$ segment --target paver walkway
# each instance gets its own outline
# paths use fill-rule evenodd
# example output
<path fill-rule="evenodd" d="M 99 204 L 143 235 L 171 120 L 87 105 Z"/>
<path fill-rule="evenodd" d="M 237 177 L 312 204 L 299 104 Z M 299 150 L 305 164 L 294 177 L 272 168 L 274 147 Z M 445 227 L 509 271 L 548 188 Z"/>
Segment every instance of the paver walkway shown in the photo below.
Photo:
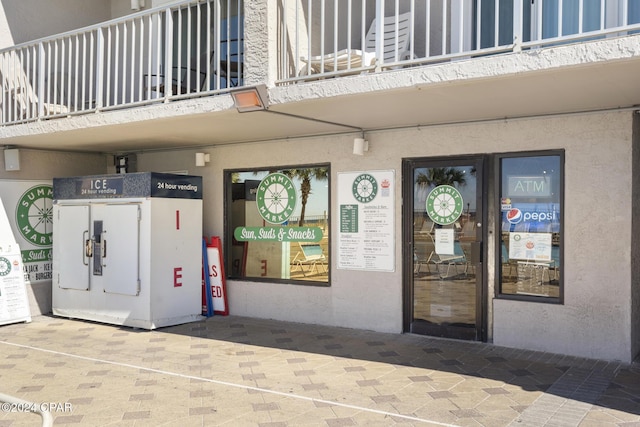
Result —
<path fill-rule="evenodd" d="M 357 426 L 415 425 L 420 426 L 605 426 L 640 427 L 640 366 L 497 347 L 490 344 L 452 341 L 412 335 L 391 334 L 218 315 L 204 321 L 149 331 L 83 321 L 42 316 L 32 322 L 0 326 L 0 392 L 50 409 L 55 425 L 112 426 Z M 41 425 L 38 414 L 13 412 L 4 404 L 0 413 L 0 427 Z"/>

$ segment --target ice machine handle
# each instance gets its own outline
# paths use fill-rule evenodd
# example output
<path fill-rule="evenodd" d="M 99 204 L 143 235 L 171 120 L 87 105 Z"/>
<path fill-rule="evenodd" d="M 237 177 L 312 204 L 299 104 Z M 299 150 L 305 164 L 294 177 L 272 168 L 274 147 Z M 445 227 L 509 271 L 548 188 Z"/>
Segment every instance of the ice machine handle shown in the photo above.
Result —
<path fill-rule="evenodd" d="M 89 260 L 87 259 L 92 257 L 93 242 L 92 239 L 87 239 L 89 230 L 85 230 L 83 233 L 83 237 L 84 247 L 85 248 L 84 253 L 83 260 L 83 264 L 88 266 L 89 265 L 88 261 Z"/>
<path fill-rule="evenodd" d="M 101 263 L 102 267 L 106 267 L 106 265 L 103 261 L 107 256 L 107 240 L 105 239 L 106 229 L 101 235 L 102 246 L 101 247 Z"/>

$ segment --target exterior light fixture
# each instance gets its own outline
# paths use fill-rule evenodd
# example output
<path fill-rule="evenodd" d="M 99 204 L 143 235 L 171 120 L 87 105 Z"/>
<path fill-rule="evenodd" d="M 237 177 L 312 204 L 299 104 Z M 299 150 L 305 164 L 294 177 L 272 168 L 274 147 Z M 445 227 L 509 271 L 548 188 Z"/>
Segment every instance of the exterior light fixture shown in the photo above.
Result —
<path fill-rule="evenodd" d="M 268 95 L 265 85 L 256 85 L 258 86 L 246 87 L 230 92 L 237 110 L 239 113 L 254 111 L 267 110 L 269 106 L 268 103 Z"/>
<path fill-rule="evenodd" d="M 357 130 L 361 133 L 362 137 L 354 139 L 353 153 L 356 155 L 364 155 L 364 152 L 368 151 L 368 141 L 364 139 L 364 129 L 356 126 L 319 119 L 280 111 L 269 110 L 269 100 L 266 85 L 262 84 L 260 85 L 244 87 L 232 90 L 230 93 L 234 101 L 234 105 L 239 113 L 258 111 L 264 111 L 273 114 L 330 125 L 344 127 Z"/>
<path fill-rule="evenodd" d="M 368 141 L 363 138 L 365 137 L 360 137 L 362 138 L 354 138 L 353 149 L 353 154 L 362 156 L 366 152 L 368 151 Z"/>
<path fill-rule="evenodd" d="M 210 160 L 210 154 L 206 153 L 196 153 L 195 156 L 195 165 L 198 167 L 204 167 Z"/>
<path fill-rule="evenodd" d="M 4 151 L 5 171 L 20 171 L 20 153 L 19 149 L 15 148 L 5 148 Z"/>

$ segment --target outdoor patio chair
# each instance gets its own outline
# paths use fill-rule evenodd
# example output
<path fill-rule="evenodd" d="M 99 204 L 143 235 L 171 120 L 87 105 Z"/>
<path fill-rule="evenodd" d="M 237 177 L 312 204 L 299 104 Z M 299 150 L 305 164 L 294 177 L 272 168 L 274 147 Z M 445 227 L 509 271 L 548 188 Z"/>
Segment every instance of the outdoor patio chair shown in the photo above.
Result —
<path fill-rule="evenodd" d="M 19 58 L 13 50 L 0 55 L 0 75 L 2 83 L 2 97 L 5 103 L 3 114 L 3 120 L 8 121 L 19 120 L 38 117 L 39 107 L 40 102 L 32 86 Z M 69 110 L 65 105 L 42 103 L 44 116 L 59 114 L 66 114 Z"/>
<path fill-rule="evenodd" d="M 307 273 L 311 273 L 314 269 L 319 273 L 318 265 L 322 266 L 326 274 L 327 268 L 325 262 L 328 260 L 324 254 L 320 244 L 316 243 L 308 244 L 303 244 L 299 243 L 300 249 L 292 261 L 292 264 L 299 267 L 305 277 Z M 307 272 L 304 267 L 304 266 L 310 266 Z"/>
<path fill-rule="evenodd" d="M 454 254 L 439 254 L 434 251 L 432 251 L 427 261 L 427 265 L 431 264 L 435 264 L 439 275 L 441 279 L 450 277 L 451 267 L 453 267 L 456 275 L 460 274 L 458 268 L 463 267 L 463 274 L 467 274 L 469 263 L 466 255 L 459 242 L 457 240 L 454 244 Z M 442 271 L 446 265 L 446 272 L 442 273 Z"/>
<path fill-rule="evenodd" d="M 347 48 L 334 53 L 308 57 L 302 57 L 301 61 L 306 64 L 301 70 L 300 75 L 313 74 L 344 70 L 375 65 L 376 59 L 376 20 L 374 19 L 369 28 L 365 38 L 365 45 L 363 50 Z M 384 63 L 395 62 L 397 52 L 397 60 L 403 60 L 409 58 L 409 46 L 411 31 L 411 13 L 405 13 L 398 16 L 397 39 L 396 38 L 396 16 L 384 17 L 384 32 L 383 39 L 384 51 Z"/>
<path fill-rule="evenodd" d="M 513 278 L 513 270 L 515 266 L 517 272 L 517 261 L 509 259 L 508 251 L 505 242 L 501 242 L 501 251 L 502 265 L 504 269 L 503 272 L 508 269 L 508 273 L 507 277 Z"/>

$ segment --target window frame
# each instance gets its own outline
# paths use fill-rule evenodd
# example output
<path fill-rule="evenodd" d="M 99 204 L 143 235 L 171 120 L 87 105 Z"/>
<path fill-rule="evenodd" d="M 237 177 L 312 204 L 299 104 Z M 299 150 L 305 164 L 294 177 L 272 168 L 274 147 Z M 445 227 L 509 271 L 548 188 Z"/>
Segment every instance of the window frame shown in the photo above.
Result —
<path fill-rule="evenodd" d="M 224 265 L 228 280 L 262 283 L 271 283 L 309 286 L 318 287 L 330 287 L 332 279 L 331 269 L 332 259 L 332 247 L 331 201 L 332 197 L 331 192 L 332 175 L 331 164 L 327 162 L 319 162 L 321 163 L 299 164 L 275 166 L 223 169 L 223 191 L 224 203 L 223 207 L 224 239 Z M 294 169 L 303 169 L 306 168 L 310 169 L 317 168 L 327 168 L 328 172 L 327 185 L 327 217 L 326 219 L 328 231 L 327 236 L 327 256 L 328 260 L 327 269 L 327 281 L 322 281 L 304 280 L 280 278 L 258 277 L 238 277 L 233 275 L 233 261 L 232 250 L 234 242 L 234 237 L 233 222 L 231 218 L 231 210 L 233 193 L 232 186 L 232 175 L 235 173 L 244 173 L 287 170 Z"/>
<path fill-rule="evenodd" d="M 564 231 L 565 191 L 565 150 L 561 149 L 555 150 L 547 150 L 503 153 L 495 154 L 494 159 L 494 179 L 495 187 L 494 191 L 495 199 L 494 208 L 496 213 L 494 231 L 495 239 L 494 251 L 495 255 L 495 287 L 494 292 L 496 299 L 512 300 L 564 305 Z M 502 237 L 502 213 L 501 209 L 502 187 L 502 159 L 525 158 L 530 157 L 559 157 L 559 177 L 560 177 L 558 202 L 560 206 L 560 216 L 559 221 L 560 225 L 558 249 L 559 262 L 557 267 L 560 274 L 558 280 L 559 293 L 558 297 L 515 294 L 502 292 L 503 280 L 503 271 L 501 251 Z"/>

